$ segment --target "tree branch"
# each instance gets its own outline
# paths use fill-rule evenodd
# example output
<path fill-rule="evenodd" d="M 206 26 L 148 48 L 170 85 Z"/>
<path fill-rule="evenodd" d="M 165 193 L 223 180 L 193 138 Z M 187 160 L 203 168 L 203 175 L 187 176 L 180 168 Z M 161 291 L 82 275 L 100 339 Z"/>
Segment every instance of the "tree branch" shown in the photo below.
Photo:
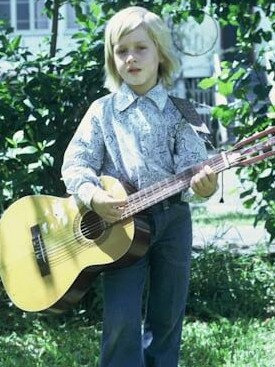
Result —
<path fill-rule="evenodd" d="M 58 28 L 59 12 L 60 4 L 60 0 L 54 0 L 53 3 L 53 11 L 52 26 L 51 33 L 50 52 L 50 58 L 54 57 L 56 54 L 57 44 Z"/>

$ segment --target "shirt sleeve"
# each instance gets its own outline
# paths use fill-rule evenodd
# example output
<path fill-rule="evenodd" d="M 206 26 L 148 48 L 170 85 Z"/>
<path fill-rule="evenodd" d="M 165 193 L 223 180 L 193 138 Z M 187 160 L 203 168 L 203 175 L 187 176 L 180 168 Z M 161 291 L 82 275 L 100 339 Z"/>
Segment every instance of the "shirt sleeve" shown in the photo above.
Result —
<path fill-rule="evenodd" d="M 70 194 L 77 195 L 82 202 L 89 208 L 94 193 L 96 189 L 100 184 L 98 177 L 100 173 L 103 161 L 105 149 L 101 127 L 98 119 L 94 113 L 94 105 L 92 104 L 86 113 L 76 131 L 65 152 L 61 173 L 68 193 Z"/>
<path fill-rule="evenodd" d="M 180 123 L 179 127 L 177 131 L 175 145 L 175 154 L 174 158 L 175 164 L 175 173 L 179 173 L 183 171 L 188 167 L 198 164 L 206 160 L 208 156 L 206 147 L 204 142 L 193 127 L 183 119 Z M 181 200 L 188 202 L 195 202 L 197 203 L 206 201 L 208 199 L 199 196 L 195 194 L 191 187 L 186 190 L 182 192 Z"/>

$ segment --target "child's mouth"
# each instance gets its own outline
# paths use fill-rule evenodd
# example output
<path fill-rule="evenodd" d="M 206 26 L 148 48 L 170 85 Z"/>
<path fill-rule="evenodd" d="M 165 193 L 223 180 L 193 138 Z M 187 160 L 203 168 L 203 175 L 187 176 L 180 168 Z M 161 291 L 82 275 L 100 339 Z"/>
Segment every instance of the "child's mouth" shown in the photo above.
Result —
<path fill-rule="evenodd" d="M 128 73 L 132 74 L 136 74 L 140 72 L 142 70 L 138 68 L 132 68 L 128 70 Z"/>

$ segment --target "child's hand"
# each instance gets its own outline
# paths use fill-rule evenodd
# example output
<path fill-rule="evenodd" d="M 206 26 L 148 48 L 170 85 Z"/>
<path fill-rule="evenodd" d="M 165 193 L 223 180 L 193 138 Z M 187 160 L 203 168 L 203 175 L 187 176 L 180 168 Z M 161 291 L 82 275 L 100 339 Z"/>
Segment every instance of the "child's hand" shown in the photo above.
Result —
<path fill-rule="evenodd" d="M 217 176 L 214 172 L 209 166 L 204 166 L 191 180 L 191 187 L 196 194 L 202 197 L 208 197 L 215 193 L 217 186 Z"/>
<path fill-rule="evenodd" d="M 102 189 L 98 188 L 94 194 L 92 200 L 91 204 L 94 211 L 105 220 L 108 222 L 112 223 L 121 219 L 121 215 L 123 211 L 126 200 L 118 200 L 114 198 L 106 191 Z"/>

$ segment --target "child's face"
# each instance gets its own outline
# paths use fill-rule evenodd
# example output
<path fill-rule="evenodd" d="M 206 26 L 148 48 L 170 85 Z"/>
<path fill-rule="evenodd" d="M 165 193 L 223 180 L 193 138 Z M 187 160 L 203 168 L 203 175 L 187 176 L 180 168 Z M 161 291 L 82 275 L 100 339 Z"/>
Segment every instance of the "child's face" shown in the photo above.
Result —
<path fill-rule="evenodd" d="M 157 84 L 159 62 L 161 61 L 155 44 L 149 36 L 145 29 L 141 25 L 134 30 L 128 34 L 120 38 L 118 42 L 114 44 L 114 61 L 118 72 L 122 79 L 138 94 L 144 94 Z"/>

